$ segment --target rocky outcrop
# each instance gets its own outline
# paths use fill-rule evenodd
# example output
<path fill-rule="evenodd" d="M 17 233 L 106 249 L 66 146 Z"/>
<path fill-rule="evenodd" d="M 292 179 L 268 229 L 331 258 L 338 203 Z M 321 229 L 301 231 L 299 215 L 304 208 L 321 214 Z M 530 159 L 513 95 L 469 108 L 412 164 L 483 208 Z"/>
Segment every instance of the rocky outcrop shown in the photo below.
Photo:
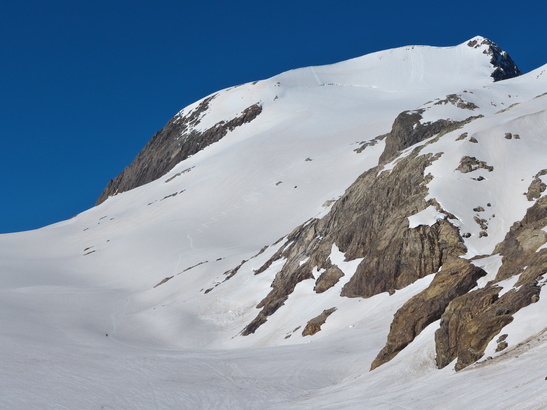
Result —
<path fill-rule="evenodd" d="M 405 111 L 399 114 L 393 123 L 391 131 L 386 136 L 386 145 L 384 151 L 380 157 L 380 163 L 386 162 L 394 158 L 400 151 L 437 134 L 441 134 L 449 132 L 459 128 L 465 124 L 479 117 L 470 117 L 463 121 L 454 121 L 443 119 L 438 120 L 432 123 L 428 122 L 422 123 L 424 109 L 410 111 Z"/>
<path fill-rule="evenodd" d="M 479 169 L 484 169 L 491 173 L 494 170 L 493 166 L 489 166 L 485 161 L 480 161 L 473 157 L 465 156 L 461 158 L 459 166 L 455 169 L 463 173 L 467 173 L 472 172 Z"/>
<path fill-rule="evenodd" d="M 503 254 L 502 265 L 497 273 L 496 281 L 504 280 L 518 274 L 521 274 L 518 284 L 534 281 L 540 275 L 547 271 L 547 249 L 538 250 L 541 246 L 547 242 L 547 233 L 544 229 L 547 225 L 547 197 L 543 196 L 535 202 L 533 206 L 529 208 L 525 216 L 521 221 L 517 222 L 511 227 L 504 240 L 496 248 L 493 252 Z"/>
<path fill-rule="evenodd" d="M 463 254 L 465 250 L 457 229 L 446 220 L 440 220 L 431 226 L 421 225 L 415 228 L 408 228 L 408 222 L 401 218 L 390 223 L 388 221 L 379 234 L 378 240 L 372 242 L 363 262 L 359 265 L 356 272 L 347 284 L 343 287 L 341 295 L 351 297 L 370 297 L 383 292 L 391 292 L 397 289 L 402 289 L 417 280 L 438 270 L 449 256 Z"/>
<path fill-rule="evenodd" d="M 457 107 L 457 108 L 469 110 L 474 110 L 480 108 L 475 104 L 465 100 L 459 95 L 455 94 L 450 94 L 446 96 L 446 98 L 438 101 L 433 105 L 440 105 L 451 104 Z"/>
<path fill-rule="evenodd" d="M 482 357 L 489 342 L 509 323 L 513 320 L 513 314 L 522 308 L 539 301 L 540 288 L 537 281 L 547 272 L 547 249 L 537 250 L 547 242 L 547 233 L 543 230 L 547 225 L 547 197 L 542 197 L 530 208 L 522 221 L 515 223 L 502 243 L 497 246 L 494 252 L 503 254 L 502 265 L 495 280 L 489 283 L 483 288 L 472 290 L 476 285 L 478 278 L 486 274 L 483 270 L 462 259 L 452 259 L 444 264 L 442 270 L 437 274 L 428 288 L 405 303 L 396 313 L 392 322 L 386 345 L 371 365 L 373 369 L 390 360 L 405 347 L 429 324 L 441 318 L 440 328 L 435 333 L 436 351 L 436 364 L 440 369 L 457 359 L 455 369 L 460 370 L 473 363 Z M 516 275 L 520 275 L 515 287 L 499 296 L 502 289 L 499 282 Z M 500 350 L 508 346 L 504 339 L 497 345 Z"/>
<path fill-rule="evenodd" d="M 335 246 L 345 255 L 346 260 L 362 259 L 353 275 L 342 288 L 341 296 L 367 298 L 383 292 L 393 293 L 430 274 L 436 274 L 429 287 L 407 301 L 395 314 L 386 343 L 371 365 L 373 369 L 392 359 L 430 324 L 440 319 L 440 326 L 435 335 L 437 367 L 443 367 L 455 360 L 457 371 L 480 359 L 489 342 L 513 319 L 512 315 L 520 309 L 539 300 L 540 288 L 538 281 L 547 270 L 547 249 L 539 249 L 547 240 L 547 198 L 542 196 L 540 173 L 528 199 L 537 199 L 522 221 L 515 224 L 494 252 L 502 254 L 503 262 L 496 279 L 479 289 L 476 281 L 487 273 L 461 257 L 466 251 L 460 232 L 451 222 L 456 217 L 445 211 L 435 200 L 426 200 L 430 176 L 425 174 L 425 169 L 442 154 L 421 154 L 424 145 L 417 145 L 412 151 L 389 164 L 390 169 L 384 170 L 384 165 L 404 149 L 428 138 L 451 131 L 476 117 L 457 123 L 445 120 L 422 124 L 421 112 L 409 111 L 400 114 L 394 122 L 391 132 L 385 135 L 386 145 L 381 164 L 361 175 L 334 205 L 329 213 L 320 220 L 311 219 L 287 236 L 286 244 L 255 273 L 260 274 L 271 266 L 274 261 L 284 260 L 284 264 L 272 283 L 272 291 L 256 306 L 261 310 L 255 319 L 242 330 L 243 335 L 251 334 L 283 305 L 298 283 L 307 279 L 315 279 L 314 291 L 320 293 L 332 288 L 344 276 L 344 272 L 329 258 Z M 426 209 L 429 205 L 435 207 L 440 215 L 434 223 L 410 227 L 408 217 Z M 467 155 L 460 162 L 457 172 L 468 173 L 482 169 L 493 172 L 493 166 Z M 303 334 L 311 335 L 318 331 L 329 313 L 324 312 L 309 322 Z M 520 274 L 516 288 L 503 292 L 498 282 Z M 488 222 L 476 215 L 475 221 L 486 231 Z M 475 207 L 476 212 L 485 212 L 483 207 Z M 504 339 L 499 348 L 507 348 Z"/>
<path fill-rule="evenodd" d="M 321 314 L 314 318 L 309 320 L 302 333 L 302 336 L 309 336 L 313 335 L 317 333 L 321 330 L 321 326 L 325 323 L 327 319 L 336 309 L 335 307 L 328 309 L 324 310 Z"/>
<path fill-rule="evenodd" d="M 474 266 L 469 262 L 463 259 L 453 258 L 443 266 L 442 270 L 435 276 L 429 287 L 406 302 L 396 313 L 392 322 L 386 345 L 381 351 L 371 365 L 371 370 L 390 360 L 412 341 L 427 326 L 440 318 L 451 300 L 466 293 L 475 286 L 478 278 L 487 274 L 482 269 Z"/>
<path fill-rule="evenodd" d="M 418 147 L 411 153 L 397 162 L 392 171 L 381 172 L 384 165 L 377 166 L 361 175 L 348 189 L 323 219 L 309 221 L 296 229 L 288 236 L 287 245 L 279 251 L 255 273 L 260 274 L 276 260 L 285 259 L 285 263 L 273 282 L 271 292 L 256 306 L 262 309 L 255 319 L 242 331 L 243 336 L 252 333 L 261 325 L 281 306 L 300 281 L 313 278 L 314 269 L 322 273 L 316 281 L 315 292 L 324 292 L 340 280 L 342 272 L 329 258 L 334 245 L 345 254 L 346 260 L 363 258 L 355 273 L 342 290 L 342 296 L 353 297 L 366 297 L 403 288 L 420 278 L 436 272 L 448 258 L 466 253 L 458 230 L 447 219 L 441 219 L 431 225 L 421 225 L 413 228 L 409 227 L 408 217 L 421 211 L 430 205 L 437 206 L 442 213 L 439 204 L 426 201 L 428 177 L 424 175 L 424 170 L 438 155 L 419 155 L 422 148 Z M 412 129 L 420 115 L 404 114 L 395 122 L 402 123 L 411 115 L 406 127 Z M 397 130 L 386 138 L 396 138 L 398 145 L 407 144 Z M 421 125 L 420 136 L 434 136 L 433 131 L 428 131 L 426 125 Z M 439 123 L 429 125 L 439 133 Z M 455 124 L 447 121 L 446 126 L 452 128 Z"/>
<path fill-rule="evenodd" d="M 318 278 L 315 285 L 314 290 L 317 293 L 322 293 L 329 289 L 337 283 L 345 275 L 336 265 L 332 265 L 326 269 Z"/>
<path fill-rule="evenodd" d="M 501 329 L 513 320 L 512 314 L 536 300 L 541 289 L 531 283 L 517 290 L 513 289 L 499 298 L 500 287 L 491 286 L 473 291 L 453 300 L 448 306 L 441 318 L 440 328 L 435 332 L 436 350 L 436 363 L 439 368 L 444 367 L 457 358 L 455 370 L 461 370 L 481 358 L 488 344 Z"/>
<path fill-rule="evenodd" d="M 313 220 L 302 226 L 296 228 L 287 238 L 289 245 L 284 246 L 279 250 L 263 265 L 254 274 L 260 274 L 270 267 L 273 262 L 282 259 L 286 260 L 285 266 L 292 266 L 291 270 L 283 268 L 276 276 L 271 285 L 272 289 L 269 293 L 256 307 L 261 310 L 255 319 L 248 324 L 241 332 L 242 335 L 248 335 L 254 333 L 260 326 L 266 322 L 267 318 L 283 305 L 289 294 L 291 294 L 297 284 L 303 280 L 313 278 L 311 271 L 308 267 L 308 263 L 300 264 L 306 259 L 306 255 L 310 253 L 317 243 L 316 232 L 316 228 L 317 220 Z"/>
<path fill-rule="evenodd" d="M 526 194 L 528 200 L 531 201 L 540 197 L 543 192 L 547 189 L 547 185 L 539 178 L 542 176 L 547 175 L 547 169 L 543 169 L 539 173 L 535 175 L 534 179 L 530 185 Z"/>
<path fill-rule="evenodd" d="M 538 249 L 547 242 L 547 233 L 543 230 L 547 225 L 547 197 L 541 197 L 527 212 L 523 220 L 515 223 L 503 241 L 497 246 L 494 252 L 503 255 L 502 264 L 495 279 L 482 288 L 473 290 L 479 277 L 486 275 L 483 270 L 462 259 L 452 259 L 445 263 L 428 288 L 405 303 L 396 313 L 392 322 L 386 345 L 381 351 L 371 365 L 373 369 L 390 360 L 405 347 L 429 324 L 441 318 L 440 328 L 435 333 L 437 367 L 442 368 L 457 359 L 455 369 L 460 370 L 473 363 L 482 357 L 489 342 L 509 323 L 513 320 L 513 314 L 522 308 L 539 300 L 540 288 L 537 283 L 547 270 L 547 249 Z M 502 288 L 498 283 L 516 275 L 520 275 L 515 287 L 499 296 Z M 497 345 L 500 350 L 508 346 L 504 339 Z"/>
<path fill-rule="evenodd" d="M 478 38 L 471 40 L 466 44 L 470 47 L 477 48 L 485 45 L 487 46 L 483 53 L 491 56 L 490 64 L 495 68 L 491 75 L 494 81 L 498 81 L 515 77 L 522 74 L 517 66 L 508 54 L 508 53 L 504 51 L 495 43 L 485 38 Z"/>
<path fill-rule="evenodd" d="M 163 129 L 157 132 L 141 151 L 129 166 L 124 169 L 117 177 L 110 181 L 105 189 L 97 200 L 97 205 L 105 201 L 108 197 L 148 183 L 164 175 L 180 162 L 211 144 L 220 140 L 230 131 L 242 125 L 251 121 L 261 113 L 262 109 L 261 104 L 255 104 L 245 109 L 239 116 L 227 121 L 222 121 L 203 131 L 198 131 L 194 128 L 199 124 L 216 95 L 214 95 L 205 99 L 193 110 L 184 116 L 178 115 L 169 121 Z"/>
<path fill-rule="evenodd" d="M 432 124 L 428 123 L 422 124 L 421 122 L 424 109 L 413 111 L 405 111 L 399 114 L 393 123 L 392 128 L 386 139 L 386 146 L 380 158 L 380 163 L 390 160 L 400 151 L 436 134 L 438 134 L 442 129 L 447 127 L 451 122 L 447 120 L 439 120 Z"/>
<path fill-rule="evenodd" d="M 500 332 L 502 328 L 513 320 L 513 313 L 539 300 L 541 288 L 537 283 L 547 271 L 547 249 L 538 250 L 547 240 L 547 233 L 543 230 L 547 225 L 547 197 L 541 197 L 527 212 L 523 220 L 514 224 L 505 238 L 496 248 L 494 252 L 503 255 L 502 263 L 495 280 L 489 283 L 483 288 L 475 290 L 454 299 L 447 307 L 441 318 L 441 324 L 435 335 L 436 345 L 436 361 L 438 367 L 444 367 L 457 358 L 455 369 L 459 370 L 481 358 L 489 342 Z M 516 286 L 500 296 L 501 287 L 499 282 L 519 274 Z"/>

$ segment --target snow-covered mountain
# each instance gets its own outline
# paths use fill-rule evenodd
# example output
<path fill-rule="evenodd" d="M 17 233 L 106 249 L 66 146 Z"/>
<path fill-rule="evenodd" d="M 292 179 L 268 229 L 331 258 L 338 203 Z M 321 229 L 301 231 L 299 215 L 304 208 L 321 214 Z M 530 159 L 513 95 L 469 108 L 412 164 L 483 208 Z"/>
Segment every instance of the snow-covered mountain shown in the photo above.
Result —
<path fill-rule="evenodd" d="M 93 208 L 69 220 L 34 231 L 0 236 L 1 408 L 489 408 L 493 407 L 538 408 L 547 406 L 546 373 L 542 364 L 547 350 L 547 299 L 543 291 L 547 262 L 547 65 L 522 76 L 510 57 L 491 41 L 478 36 L 452 48 L 413 46 L 378 52 L 329 66 L 303 68 L 215 93 L 182 110 L 153 138 L 129 166 L 109 183 Z"/>

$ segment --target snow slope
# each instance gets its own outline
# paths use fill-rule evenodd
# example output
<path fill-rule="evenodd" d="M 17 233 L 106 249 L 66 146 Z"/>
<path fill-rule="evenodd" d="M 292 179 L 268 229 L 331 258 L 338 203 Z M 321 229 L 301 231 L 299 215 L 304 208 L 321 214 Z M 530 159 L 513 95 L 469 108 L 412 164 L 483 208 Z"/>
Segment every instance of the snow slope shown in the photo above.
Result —
<path fill-rule="evenodd" d="M 331 205 L 361 173 L 376 165 L 386 143 L 381 139 L 358 154 L 359 143 L 389 132 L 395 116 L 404 110 L 424 108 L 423 122 L 439 118 L 463 119 L 478 114 L 485 115 L 424 149 L 444 153 L 431 167 L 430 196 L 459 218 L 461 229 L 472 234 L 466 241 L 471 256 L 491 252 L 515 220 L 519 220 L 530 205 L 523 193 L 539 170 L 546 167 L 547 139 L 547 66 L 515 79 L 492 83 L 490 57 L 464 43 L 455 47 L 441 48 L 414 46 L 380 52 L 329 66 L 304 68 L 218 92 L 199 126 L 205 129 L 259 101 L 264 110 L 255 120 L 230 132 L 226 137 L 184 161 L 159 180 L 116 196 L 74 218 L 39 230 L 0 236 L 1 408 L 364 408 L 420 408 L 473 407 L 535 408 L 547 405 L 547 396 L 541 358 L 545 356 L 545 299 L 519 312 L 510 332 L 514 349 L 494 359 L 461 372 L 435 369 L 432 335 L 439 323 L 433 323 L 406 349 L 391 362 L 369 373 L 370 364 L 385 342 L 393 314 L 405 301 L 427 287 L 433 277 L 426 277 L 391 296 L 383 294 L 367 299 L 340 298 L 340 289 L 355 270 L 357 261 L 344 261 L 344 255 L 333 245 L 331 256 L 346 274 L 343 281 L 322 294 L 313 293 L 313 281 L 301 281 L 286 303 L 254 335 L 240 336 L 241 329 L 257 314 L 256 304 L 266 295 L 280 266 L 274 265 L 258 276 L 253 272 L 286 243 L 283 238 L 297 225 L 326 213 Z M 476 171 L 487 178 L 479 184 L 468 175 L 454 172 L 462 155 L 473 155 L 495 167 L 492 173 Z M 301 336 L 305 322 L 331 307 L 337 308 L 316 336 Z M 488 237 L 479 238 L 472 208 L 481 205 L 488 209 Z M 472 110 L 438 102 L 455 93 L 478 107 Z M 438 214 L 431 212 L 412 217 L 412 224 L 433 223 Z M 531 337 L 535 338 L 525 350 L 515 346 Z M 231 279 L 224 274 L 246 261 Z M 464 132 L 480 141 L 456 140 Z M 504 139 L 505 132 L 521 135 L 519 139 Z M 199 102 L 180 112 L 190 112 Z"/>

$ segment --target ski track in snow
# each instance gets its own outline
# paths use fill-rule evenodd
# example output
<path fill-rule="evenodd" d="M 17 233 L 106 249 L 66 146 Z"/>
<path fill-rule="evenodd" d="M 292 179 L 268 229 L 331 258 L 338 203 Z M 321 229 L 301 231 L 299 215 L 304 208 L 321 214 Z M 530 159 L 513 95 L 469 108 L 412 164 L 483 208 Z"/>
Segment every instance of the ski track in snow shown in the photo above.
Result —
<path fill-rule="evenodd" d="M 323 85 L 318 76 L 316 71 L 314 67 L 310 67 L 310 69 L 316 81 L 317 85 L 318 86 L 319 86 Z"/>

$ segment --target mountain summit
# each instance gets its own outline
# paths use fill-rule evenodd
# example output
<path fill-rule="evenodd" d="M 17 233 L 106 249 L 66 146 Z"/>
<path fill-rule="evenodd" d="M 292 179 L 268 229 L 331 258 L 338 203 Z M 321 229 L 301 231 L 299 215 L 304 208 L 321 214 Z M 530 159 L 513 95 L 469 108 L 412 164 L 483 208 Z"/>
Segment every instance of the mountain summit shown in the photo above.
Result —
<path fill-rule="evenodd" d="M 501 50 L 499 46 L 486 38 L 479 36 L 477 36 L 465 43 L 470 47 L 476 49 L 482 49 L 484 54 L 491 56 L 490 64 L 495 68 L 491 75 L 495 82 L 515 77 L 522 74 L 512 59 L 505 51 Z"/>
<path fill-rule="evenodd" d="M 258 82 L 259 86 L 251 92 L 243 93 L 236 88 L 225 90 L 207 97 L 180 112 L 161 130 L 157 132 L 129 166 L 109 183 L 98 199 L 98 205 L 110 196 L 135 188 L 163 176 L 180 162 L 223 137 L 236 128 L 254 120 L 262 111 L 262 104 L 271 99 L 271 86 L 283 84 L 283 89 L 305 87 L 310 88 L 334 86 L 359 87 L 374 89 L 386 93 L 406 93 L 412 90 L 443 90 L 458 89 L 462 83 L 472 87 L 486 81 L 489 76 L 495 81 L 511 78 L 521 74 L 511 57 L 490 40 L 478 36 L 455 47 L 442 48 L 421 46 L 404 47 L 375 53 L 336 64 L 293 70 L 279 75 L 269 80 Z M 218 101 L 234 100 L 239 98 L 247 103 L 230 106 Z M 217 121 L 207 121 L 216 117 Z"/>
<path fill-rule="evenodd" d="M 547 406 L 545 389 L 547 228 L 547 65 L 522 75 L 510 57 L 491 41 L 477 37 L 453 47 L 408 46 L 379 52 L 331 65 L 291 70 L 271 78 L 219 91 L 183 109 L 159 131 L 126 169 L 109 183 L 94 208 L 63 222 L 35 231 L 0 236 L 0 299 L 2 362 L 0 408 L 357 408 L 538 408 Z"/>

